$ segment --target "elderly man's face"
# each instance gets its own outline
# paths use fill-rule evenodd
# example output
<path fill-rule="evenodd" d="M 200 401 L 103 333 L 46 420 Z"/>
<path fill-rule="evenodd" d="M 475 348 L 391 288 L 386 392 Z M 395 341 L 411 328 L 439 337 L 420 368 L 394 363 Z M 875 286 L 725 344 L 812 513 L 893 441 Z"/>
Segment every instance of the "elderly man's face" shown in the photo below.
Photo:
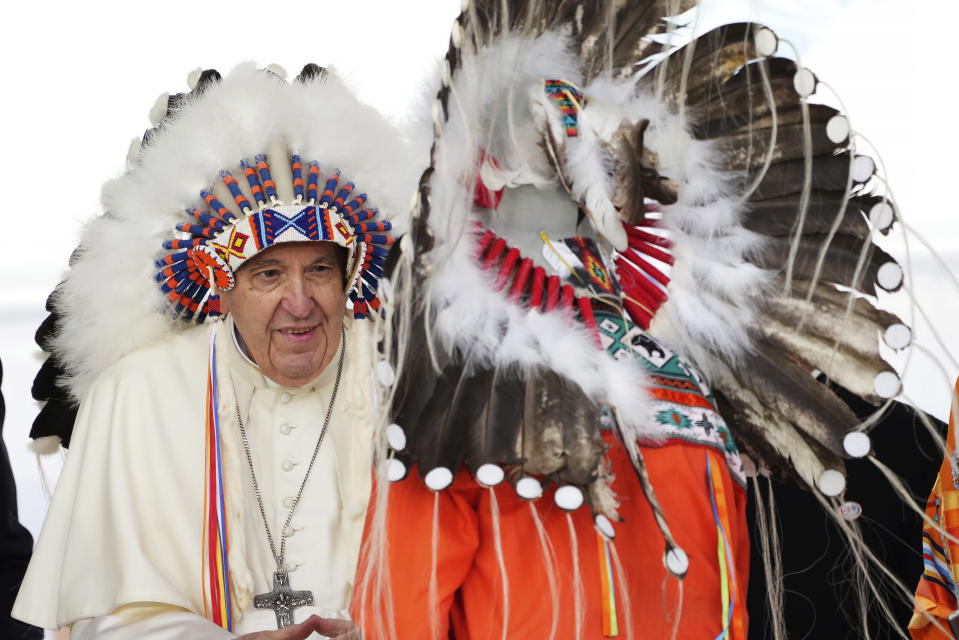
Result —
<path fill-rule="evenodd" d="M 280 243 L 250 259 L 237 270 L 235 288 L 221 295 L 221 308 L 230 313 L 249 356 L 256 362 L 264 375 L 284 386 L 301 386 L 316 378 L 332 360 L 338 348 L 345 309 L 343 278 L 344 266 L 335 246 L 329 242 Z"/>

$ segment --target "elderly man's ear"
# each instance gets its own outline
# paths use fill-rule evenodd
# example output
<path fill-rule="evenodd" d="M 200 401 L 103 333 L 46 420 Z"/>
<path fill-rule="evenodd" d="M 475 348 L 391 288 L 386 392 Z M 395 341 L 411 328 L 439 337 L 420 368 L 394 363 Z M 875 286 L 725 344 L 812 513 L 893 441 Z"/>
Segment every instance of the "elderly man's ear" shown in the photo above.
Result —
<path fill-rule="evenodd" d="M 225 292 L 217 288 L 214 288 L 214 293 L 219 296 L 220 304 L 220 313 L 223 315 L 229 314 L 230 308 L 228 292 Z"/>

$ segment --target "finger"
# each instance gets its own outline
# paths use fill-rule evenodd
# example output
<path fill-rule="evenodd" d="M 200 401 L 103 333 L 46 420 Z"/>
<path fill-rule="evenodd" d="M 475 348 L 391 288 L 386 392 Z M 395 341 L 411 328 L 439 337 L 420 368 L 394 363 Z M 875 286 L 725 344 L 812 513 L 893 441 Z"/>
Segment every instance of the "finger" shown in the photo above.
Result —
<path fill-rule="evenodd" d="M 317 616 L 320 625 L 316 629 L 319 633 L 333 638 L 353 632 L 357 632 L 355 636 L 350 636 L 358 638 L 360 637 L 356 626 L 351 621 L 331 618 L 324 618 Z"/>
<path fill-rule="evenodd" d="M 305 640 L 315 631 L 323 633 L 318 626 L 323 619 L 318 616 L 312 615 L 308 618 L 300 623 L 286 627 L 282 630 L 278 640 Z"/>

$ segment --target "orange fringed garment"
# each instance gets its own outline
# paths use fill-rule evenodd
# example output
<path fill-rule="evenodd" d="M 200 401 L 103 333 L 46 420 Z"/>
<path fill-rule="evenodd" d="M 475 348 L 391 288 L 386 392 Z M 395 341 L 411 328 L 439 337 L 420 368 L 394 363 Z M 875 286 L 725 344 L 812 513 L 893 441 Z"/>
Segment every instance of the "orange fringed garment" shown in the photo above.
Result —
<path fill-rule="evenodd" d="M 493 489 L 480 487 L 462 467 L 449 489 L 434 493 L 412 471 L 407 479 L 389 486 L 386 526 L 389 603 L 362 579 L 369 556 L 362 553 L 351 613 L 370 638 L 382 637 L 373 620 L 392 610 L 394 627 L 390 634 L 398 640 L 517 638 L 527 639 L 627 637 L 631 626 L 633 637 L 669 638 L 678 615 L 678 639 L 718 638 L 726 628 L 725 640 L 745 640 L 749 545 L 745 519 L 746 492 L 729 474 L 721 456 L 707 447 L 672 440 L 663 446 L 642 448 L 648 471 L 676 540 L 689 556 L 689 571 L 682 583 L 668 574 L 663 563 L 664 543 L 623 446 L 607 433 L 607 443 L 623 522 L 616 524 L 616 537 L 607 554 L 587 508 L 567 514 L 555 505 L 549 492 L 537 501 L 522 500 L 506 482 Z M 433 536 L 434 508 L 438 535 L 433 576 Z M 728 545 L 722 545 L 716 521 L 723 521 Z M 720 513 L 713 515 L 712 498 L 716 497 Z M 711 491 L 707 461 L 711 461 L 713 484 Z M 541 542 L 539 531 L 544 532 L 549 548 Z M 431 604 L 437 612 L 431 623 Z M 719 566 L 725 557 L 726 572 Z M 431 600 L 430 583 L 436 586 Z"/>

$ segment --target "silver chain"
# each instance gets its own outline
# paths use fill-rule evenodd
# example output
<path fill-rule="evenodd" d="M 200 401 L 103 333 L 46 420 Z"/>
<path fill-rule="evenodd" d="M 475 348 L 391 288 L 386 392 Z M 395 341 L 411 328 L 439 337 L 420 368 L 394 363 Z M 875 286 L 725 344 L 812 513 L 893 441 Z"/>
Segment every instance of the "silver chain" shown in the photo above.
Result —
<path fill-rule="evenodd" d="M 236 416 L 240 427 L 241 437 L 250 470 L 254 490 L 272 554 L 276 561 L 278 570 L 283 572 L 283 560 L 285 555 L 286 531 L 289 526 L 316 459 L 329 424 L 341 377 L 346 349 L 345 340 L 345 329 L 341 328 L 341 346 L 335 382 L 323 425 L 316 444 L 305 475 L 282 528 L 280 547 L 278 555 L 270 528 L 255 473 L 248 439 L 243 422 L 240 416 L 239 404 L 234 386 L 234 397 L 236 405 Z"/>

